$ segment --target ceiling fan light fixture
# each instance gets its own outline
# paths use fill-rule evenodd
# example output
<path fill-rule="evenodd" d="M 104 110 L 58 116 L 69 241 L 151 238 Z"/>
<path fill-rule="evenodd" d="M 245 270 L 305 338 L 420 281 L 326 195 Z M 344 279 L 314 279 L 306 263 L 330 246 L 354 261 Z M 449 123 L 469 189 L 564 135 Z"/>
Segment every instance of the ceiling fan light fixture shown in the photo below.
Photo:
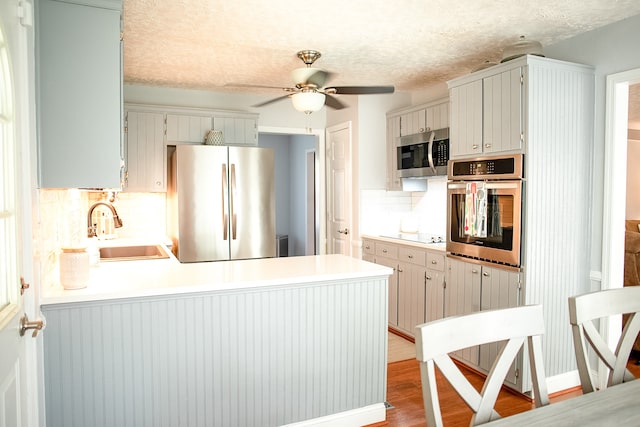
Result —
<path fill-rule="evenodd" d="M 299 92 L 292 95 L 291 98 L 294 108 L 299 111 L 303 112 L 307 114 L 320 110 L 324 106 L 325 100 L 325 94 L 318 92 L 310 91 L 305 92 Z"/>

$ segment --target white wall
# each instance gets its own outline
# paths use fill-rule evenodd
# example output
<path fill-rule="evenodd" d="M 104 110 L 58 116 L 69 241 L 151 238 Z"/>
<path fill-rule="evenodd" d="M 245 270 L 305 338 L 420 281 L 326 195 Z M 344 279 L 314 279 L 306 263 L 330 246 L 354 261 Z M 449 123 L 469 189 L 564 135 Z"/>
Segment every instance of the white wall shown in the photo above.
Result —
<path fill-rule="evenodd" d="M 594 155 L 592 167 L 593 175 L 592 186 L 593 190 L 592 215 L 591 269 L 595 271 L 601 271 L 602 240 L 604 164 L 605 130 L 605 104 L 606 76 L 628 70 L 640 68 L 640 50 L 637 45 L 640 38 L 640 14 L 627 19 L 578 36 L 544 48 L 544 52 L 547 57 L 591 65 L 595 67 L 596 79 L 594 130 Z"/>
<path fill-rule="evenodd" d="M 627 200 L 626 207 L 625 219 L 640 219 L 640 167 L 637 166 L 640 159 L 640 140 L 633 140 L 629 139 L 627 147 L 627 165 L 626 202 Z"/>
<path fill-rule="evenodd" d="M 275 168 L 275 182 L 276 214 L 276 235 L 282 234 L 286 235 L 290 234 L 290 213 L 291 195 L 289 189 L 289 184 L 291 180 L 290 167 L 290 137 L 286 135 L 260 133 L 258 139 L 258 146 L 266 148 L 270 148 L 274 150 Z"/>
<path fill-rule="evenodd" d="M 313 136 L 301 135 L 292 135 L 290 145 L 290 154 L 291 158 L 290 163 L 291 176 L 290 185 L 291 200 L 290 207 L 290 229 L 289 246 L 290 256 L 298 256 L 305 255 L 306 245 L 307 192 L 306 183 L 306 155 L 308 150 L 315 150 L 315 139 Z"/>

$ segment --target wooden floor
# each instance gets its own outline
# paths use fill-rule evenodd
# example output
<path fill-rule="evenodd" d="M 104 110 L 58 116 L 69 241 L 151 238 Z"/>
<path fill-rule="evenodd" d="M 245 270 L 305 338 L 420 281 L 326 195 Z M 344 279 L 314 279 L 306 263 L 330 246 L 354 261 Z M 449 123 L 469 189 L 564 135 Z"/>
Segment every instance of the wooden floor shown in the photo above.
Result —
<path fill-rule="evenodd" d="M 388 365 L 387 400 L 393 407 L 387 410 L 387 421 L 375 426 L 406 427 L 418 426 L 422 427 L 426 426 L 420 380 L 419 365 L 416 359 L 391 363 Z M 468 426 L 471 418 L 472 413 L 442 377 L 438 380 L 438 391 L 440 398 L 444 424 L 447 427 Z M 526 398 L 520 395 L 506 391 L 501 391 L 496 406 L 497 412 L 504 417 L 531 409 L 535 406 Z M 476 388 L 480 389 L 483 380 L 481 376 L 471 371 L 466 371 L 465 374 Z M 640 377 L 640 365 L 634 364 L 638 359 L 638 354 L 632 354 L 628 367 L 636 377 Z M 551 397 L 551 403 L 556 402 L 582 394 L 580 390 L 574 390 L 568 393 Z"/>

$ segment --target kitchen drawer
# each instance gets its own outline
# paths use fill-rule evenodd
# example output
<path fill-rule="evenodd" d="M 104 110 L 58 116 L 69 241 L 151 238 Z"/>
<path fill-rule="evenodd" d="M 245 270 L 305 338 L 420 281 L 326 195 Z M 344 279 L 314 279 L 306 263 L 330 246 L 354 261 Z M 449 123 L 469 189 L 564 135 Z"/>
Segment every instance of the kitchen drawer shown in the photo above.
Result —
<path fill-rule="evenodd" d="M 445 271 L 445 258 L 444 254 L 435 253 L 431 252 L 427 252 L 427 267 L 434 270 L 441 271 Z"/>
<path fill-rule="evenodd" d="M 369 254 L 374 255 L 376 254 L 375 247 L 375 242 L 372 240 L 367 239 L 363 239 L 362 242 L 362 252 L 365 254 Z"/>
<path fill-rule="evenodd" d="M 426 252 L 422 250 L 406 246 L 401 246 L 399 249 L 399 260 L 417 265 L 424 266 L 426 265 Z"/>
<path fill-rule="evenodd" d="M 380 242 L 376 242 L 375 247 L 375 255 L 390 258 L 397 259 L 398 255 L 398 248 L 396 245 L 385 243 Z"/>

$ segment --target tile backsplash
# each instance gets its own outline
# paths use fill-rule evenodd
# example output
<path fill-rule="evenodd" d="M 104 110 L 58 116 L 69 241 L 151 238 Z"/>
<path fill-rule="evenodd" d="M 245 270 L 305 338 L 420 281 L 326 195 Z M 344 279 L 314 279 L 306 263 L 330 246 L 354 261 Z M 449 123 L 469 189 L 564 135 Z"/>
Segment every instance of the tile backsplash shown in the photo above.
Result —
<path fill-rule="evenodd" d="M 42 189 L 39 193 L 39 223 L 37 238 L 43 287 L 59 286 L 59 255 L 62 247 L 87 247 L 87 218 L 89 208 L 96 202 L 107 199 L 108 193 L 83 191 L 75 189 L 54 190 Z M 123 223 L 122 228 L 113 229 L 116 238 L 164 238 L 166 234 L 166 198 L 164 193 L 118 193 L 113 203 Z M 109 214 L 108 220 L 111 221 L 110 212 L 105 209 Z"/>
<path fill-rule="evenodd" d="M 361 234 L 376 235 L 392 234 L 400 232 L 403 228 L 412 229 L 417 229 L 418 232 L 444 236 L 446 231 L 446 177 L 428 179 L 427 191 L 421 192 L 396 192 L 380 190 L 362 190 L 361 195 L 361 219 L 360 226 Z"/>

